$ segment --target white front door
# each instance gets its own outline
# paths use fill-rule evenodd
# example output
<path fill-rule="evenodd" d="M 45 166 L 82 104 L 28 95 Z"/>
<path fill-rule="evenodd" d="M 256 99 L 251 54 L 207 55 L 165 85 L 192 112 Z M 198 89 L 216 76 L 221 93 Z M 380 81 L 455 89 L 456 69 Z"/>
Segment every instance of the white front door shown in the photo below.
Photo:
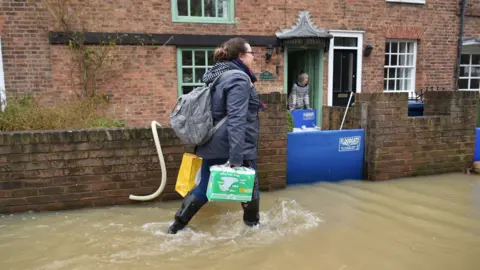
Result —
<path fill-rule="evenodd" d="M 328 106 L 346 106 L 347 104 L 350 92 L 359 93 L 361 92 L 362 73 L 362 59 L 363 37 L 364 31 L 330 30 L 328 31 L 334 36 L 329 49 L 328 72 Z"/>

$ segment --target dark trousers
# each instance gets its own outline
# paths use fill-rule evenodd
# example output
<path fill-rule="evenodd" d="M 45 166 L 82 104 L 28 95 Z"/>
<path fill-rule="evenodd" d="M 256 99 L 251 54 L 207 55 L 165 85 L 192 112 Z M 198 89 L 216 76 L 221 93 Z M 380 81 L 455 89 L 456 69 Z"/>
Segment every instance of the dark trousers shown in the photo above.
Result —
<path fill-rule="evenodd" d="M 217 165 L 221 165 L 226 163 L 228 159 L 203 159 L 202 162 L 200 183 L 186 195 L 180 208 L 175 215 L 175 221 L 169 228 L 168 233 L 173 234 L 177 233 L 178 230 L 182 230 L 190 221 L 193 217 L 208 200 L 206 193 L 210 176 L 210 166 Z M 252 195 L 252 200 L 249 202 L 241 202 L 241 205 L 244 211 L 243 216 L 243 220 L 247 226 L 254 226 L 258 225 L 260 220 L 259 209 L 259 186 L 258 175 L 256 176 Z M 256 160 L 247 160 L 243 162 L 243 167 L 250 167 L 257 171 Z"/>

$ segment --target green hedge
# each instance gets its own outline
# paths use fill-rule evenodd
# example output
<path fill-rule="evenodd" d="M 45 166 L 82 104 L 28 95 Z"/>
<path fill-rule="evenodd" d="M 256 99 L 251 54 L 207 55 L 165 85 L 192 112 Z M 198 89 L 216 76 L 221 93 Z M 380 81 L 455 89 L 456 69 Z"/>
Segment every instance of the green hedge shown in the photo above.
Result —
<path fill-rule="evenodd" d="M 477 114 L 477 127 L 480 127 L 480 105 L 478 105 Z"/>
<path fill-rule="evenodd" d="M 290 112 L 288 110 L 287 113 L 287 126 L 288 132 L 293 132 L 294 123 L 293 122 L 293 118 Z"/>
<path fill-rule="evenodd" d="M 108 103 L 100 97 L 95 97 L 67 102 L 53 106 L 40 106 L 34 96 L 30 94 L 24 95 L 16 96 L 9 98 L 6 108 L 2 113 L 0 110 L 0 132 L 35 130 L 81 129 L 92 128 L 126 127 L 126 122 L 112 118 L 107 112 Z"/>

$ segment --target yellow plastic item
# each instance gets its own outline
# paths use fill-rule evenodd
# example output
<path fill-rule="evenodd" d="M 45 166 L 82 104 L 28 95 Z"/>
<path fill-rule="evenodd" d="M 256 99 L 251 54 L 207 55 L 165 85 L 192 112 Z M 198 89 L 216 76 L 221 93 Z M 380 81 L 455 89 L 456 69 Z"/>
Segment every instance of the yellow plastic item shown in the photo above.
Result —
<path fill-rule="evenodd" d="M 175 189 L 183 198 L 191 190 L 196 187 L 195 179 L 197 172 L 201 168 L 202 164 L 202 158 L 201 158 L 194 154 L 188 153 L 184 153 L 181 164 L 176 183 Z"/>

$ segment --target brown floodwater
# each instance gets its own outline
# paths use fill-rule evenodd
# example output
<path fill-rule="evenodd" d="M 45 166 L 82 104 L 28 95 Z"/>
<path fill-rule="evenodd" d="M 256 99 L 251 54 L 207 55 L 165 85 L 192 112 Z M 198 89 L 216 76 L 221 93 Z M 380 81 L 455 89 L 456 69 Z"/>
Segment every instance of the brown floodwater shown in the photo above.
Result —
<path fill-rule="evenodd" d="M 348 181 L 340 183 L 321 183 L 310 185 L 289 187 L 278 192 L 262 193 L 261 208 L 261 226 L 253 229 L 246 228 L 241 221 L 242 212 L 239 203 L 211 203 L 204 207 L 185 230 L 174 236 L 165 233 L 180 202 L 160 202 L 151 204 L 43 213 L 30 213 L 0 216 L 0 269 L 29 269 L 42 270 L 65 269 L 114 269 L 118 270 L 131 269 L 281 269 L 364 270 L 480 270 L 480 176 L 449 174 L 439 176 L 410 178 L 381 182 Z"/>

